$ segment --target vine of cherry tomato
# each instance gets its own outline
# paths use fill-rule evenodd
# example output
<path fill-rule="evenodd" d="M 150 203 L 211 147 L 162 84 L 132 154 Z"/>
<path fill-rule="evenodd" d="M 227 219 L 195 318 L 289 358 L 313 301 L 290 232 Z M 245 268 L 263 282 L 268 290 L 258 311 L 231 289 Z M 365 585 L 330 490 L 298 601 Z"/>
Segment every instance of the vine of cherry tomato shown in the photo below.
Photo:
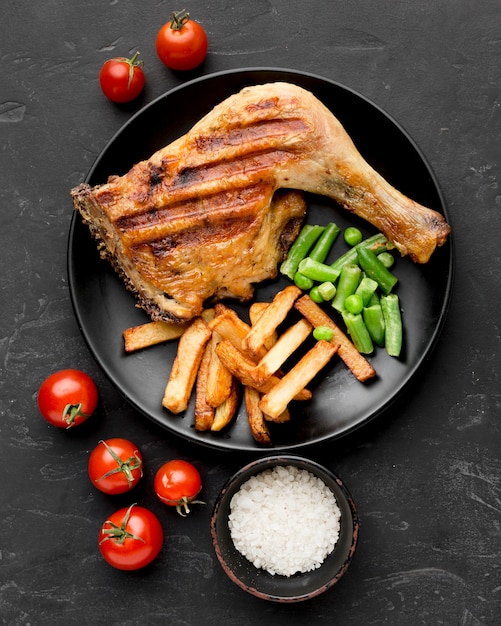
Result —
<path fill-rule="evenodd" d="M 114 103 L 126 103 L 131 101 L 138 97 L 144 89 L 145 83 L 145 76 L 142 68 L 143 62 L 138 60 L 139 52 L 136 52 L 132 58 L 118 57 L 113 58 L 106 61 L 100 70 L 99 79 L 101 88 L 105 96 Z"/>
<path fill-rule="evenodd" d="M 197 22 L 191 19 L 189 13 L 184 10 L 172 14 L 171 20 L 162 26 L 157 35 L 155 44 L 158 57 L 169 68 L 175 70 L 190 70 L 200 65 L 205 59 L 208 49 L 208 39 L 204 28 Z"/>
<path fill-rule="evenodd" d="M 159 499 L 164 503 L 170 506 L 176 507 L 177 512 L 182 516 L 186 516 L 190 511 L 189 504 L 205 504 L 196 499 L 202 488 L 202 483 L 200 474 L 196 468 L 192 464 L 187 461 L 181 460 L 171 460 L 162 465 L 155 475 L 154 482 L 154 489 Z"/>
<path fill-rule="evenodd" d="M 164 535 L 162 526 L 156 515 L 146 508 L 133 504 L 129 507 L 121 509 L 112 514 L 101 526 L 98 539 L 100 552 L 107 563 L 119 570 L 136 570 L 144 567 L 152 562 L 158 555 L 163 545 Z"/>
<path fill-rule="evenodd" d="M 45 379 L 39 388 L 37 400 L 39 409 L 43 417 L 54 426 L 66 429 L 77 426 L 86 421 L 95 411 L 98 401 L 98 392 L 94 381 L 84 372 L 74 369 L 63 369 L 52 374 Z"/>
<path fill-rule="evenodd" d="M 111 496 L 128 492 L 137 484 L 143 475 L 143 458 L 137 447 L 129 440 L 122 438 L 112 438 L 99 442 L 90 455 L 88 465 L 88 474 L 94 486 L 101 491 Z"/>

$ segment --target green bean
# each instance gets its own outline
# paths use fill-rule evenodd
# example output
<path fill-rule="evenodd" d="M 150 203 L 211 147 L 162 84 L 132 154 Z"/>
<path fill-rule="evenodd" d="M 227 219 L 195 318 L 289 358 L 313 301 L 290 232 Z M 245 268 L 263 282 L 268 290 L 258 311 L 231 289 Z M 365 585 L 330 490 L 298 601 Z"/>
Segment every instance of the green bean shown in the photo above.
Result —
<path fill-rule="evenodd" d="M 396 294 L 390 294 L 381 297 L 381 304 L 385 325 L 385 349 L 390 356 L 398 357 L 400 355 L 403 339 L 403 332 L 401 314 L 400 310 L 399 299 Z"/>
<path fill-rule="evenodd" d="M 364 308 L 362 314 L 367 329 L 374 343 L 381 347 L 385 346 L 385 327 L 381 304 L 378 303 Z"/>
<path fill-rule="evenodd" d="M 333 330 L 326 326 L 319 326 L 313 329 L 313 337 L 318 341 L 322 340 L 327 341 L 331 341 L 333 337 Z"/>
<path fill-rule="evenodd" d="M 309 255 L 310 258 L 316 261 L 323 263 L 327 257 L 336 239 L 340 232 L 340 228 L 333 222 L 328 224 L 323 232 L 318 239 L 315 245 Z"/>
<path fill-rule="evenodd" d="M 378 233 L 364 240 L 356 247 L 349 250 L 342 255 L 331 264 L 331 267 L 337 269 L 341 270 L 343 266 L 349 263 L 358 264 L 357 247 L 366 247 L 372 249 L 377 254 L 386 250 L 393 246 L 382 233 Z"/>
<path fill-rule="evenodd" d="M 345 311 L 342 315 L 348 332 L 357 350 L 362 354 L 368 354 L 372 353 L 374 349 L 371 337 L 364 322 L 361 314 L 356 315 Z"/>
<path fill-rule="evenodd" d="M 344 305 L 346 310 L 351 313 L 356 314 L 361 313 L 364 307 L 362 297 L 358 294 L 354 293 L 346 297 Z"/>
<path fill-rule="evenodd" d="M 378 287 L 378 283 L 370 278 L 364 275 L 361 280 L 355 292 L 356 294 L 361 296 L 363 303 L 364 307 L 368 306 L 370 302 Z"/>
<path fill-rule="evenodd" d="M 314 286 L 310 289 L 309 294 L 309 296 L 315 303 L 320 304 L 324 302 L 325 301 L 319 289 L 319 286 Z"/>
<path fill-rule="evenodd" d="M 294 275 L 293 280 L 296 286 L 302 290 L 308 291 L 312 288 L 314 284 L 313 280 L 297 271 L 296 271 Z"/>
<path fill-rule="evenodd" d="M 335 285 L 331 282 L 324 282 L 318 286 L 318 290 L 324 301 L 329 301 L 333 299 L 336 293 L 336 289 Z"/>
<path fill-rule="evenodd" d="M 280 272 L 293 280 L 299 264 L 302 259 L 304 259 L 318 238 L 324 231 L 326 227 L 315 225 L 310 225 L 306 224 L 301 230 L 298 236 L 290 248 L 287 256 L 280 266 Z"/>
<path fill-rule="evenodd" d="M 344 232 L 344 239 L 347 244 L 351 247 L 358 245 L 362 241 L 363 237 L 362 232 L 358 228 L 354 227 L 347 227 Z"/>
<path fill-rule="evenodd" d="M 360 265 L 366 274 L 368 276 L 377 282 L 384 294 L 389 294 L 398 281 L 397 277 L 386 268 L 379 260 L 376 254 L 371 250 L 363 247 L 357 246 L 356 251 Z"/>
<path fill-rule="evenodd" d="M 323 263 L 316 261 L 309 256 L 308 256 L 299 263 L 298 270 L 303 275 L 308 277 L 317 282 L 327 282 L 325 281 L 335 282 L 339 276 L 340 272 Z"/>
<path fill-rule="evenodd" d="M 332 302 L 332 307 L 341 312 L 344 310 L 346 297 L 354 293 L 359 283 L 361 272 L 361 270 L 359 266 L 351 264 L 347 264 L 342 268 L 337 287 L 335 296 Z"/>

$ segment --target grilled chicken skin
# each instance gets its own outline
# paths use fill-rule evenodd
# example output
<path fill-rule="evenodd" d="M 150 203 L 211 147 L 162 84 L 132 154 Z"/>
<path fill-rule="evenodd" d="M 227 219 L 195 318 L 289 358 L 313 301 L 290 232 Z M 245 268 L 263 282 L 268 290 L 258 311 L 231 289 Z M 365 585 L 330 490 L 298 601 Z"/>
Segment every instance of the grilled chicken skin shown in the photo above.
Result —
<path fill-rule="evenodd" d="M 427 262 L 435 249 L 446 241 L 450 228 L 442 215 L 409 199 L 384 180 L 361 156 L 338 120 L 312 93 L 290 83 L 271 83 L 246 88 L 217 105 L 186 134 L 155 153 L 150 159 L 134 165 L 128 173 L 92 188 L 84 183 L 71 191 L 74 203 L 99 243 L 102 256 L 109 258 L 152 319 L 189 319 L 200 313 L 206 299 L 230 296 L 244 300 L 251 297 L 254 283 L 276 275 L 278 263 L 295 237 L 305 212 L 304 200 L 299 192 L 275 192 L 282 189 L 300 190 L 328 196 L 350 211 L 365 219 L 386 235 L 400 252 L 419 263 Z"/>

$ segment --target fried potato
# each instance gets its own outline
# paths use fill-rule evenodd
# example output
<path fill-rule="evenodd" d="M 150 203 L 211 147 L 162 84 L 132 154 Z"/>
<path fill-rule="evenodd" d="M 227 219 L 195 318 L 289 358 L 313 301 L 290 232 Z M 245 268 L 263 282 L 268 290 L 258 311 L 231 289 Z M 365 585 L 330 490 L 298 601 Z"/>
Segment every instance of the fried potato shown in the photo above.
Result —
<path fill-rule="evenodd" d="M 232 383 L 231 392 L 227 399 L 215 409 L 215 414 L 213 422 L 211 426 L 211 431 L 220 431 L 230 423 L 235 415 L 238 408 L 240 397 L 238 381 L 232 377 Z"/>
<path fill-rule="evenodd" d="M 277 383 L 281 379 L 274 375 L 271 376 L 263 383 L 259 385 L 253 377 L 253 373 L 255 368 L 255 363 L 240 351 L 228 340 L 223 340 L 216 346 L 216 352 L 223 363 L 233 375 L 244 385 L 252 387 L 264 393 L 268 393 Z M 311 391 L 302 388 L 294 398 L 298 400 L 307 400 L 311 399 Z"/>
<path fill-rule="evenodd" d="M 246 386 L 244 389 L 244 400 L 250 429 L 252 436 L 256 442 L 265 445 L 271 444 L 271 435 L 263 413 L 259 407 L 259 403 L 261 395 L 256 389 Z"/>
<path fill-rule="evenodd" d="M 375 376 L 376 372 L 367 359 L 359 353 L 355 346 L 347 336 L 323 310 L 315 303 L 311 299 L 308 294 L 296 300 L 294 307 L 315 327 L 320 326 L 327 326 L 332 329 L 334 334 L 332 340 L 335 344 L 339 344 L 339 348 L 338 352 L 339 356 L 359 381 L 363 382 Z"/>
<path fill-rule="evenodd" d="M 274 416 L 266 415 L 268 414 L 263 413 L 264 418 L 267 422 L 280 423 L 278 424 L 284 423 L 291 420 L 290 410 L 287 408 L 278 415 Z"/>
<path fill-rule="evenodd" d="M 263 396 L 259 403 L 259 407 L 263 412 L 270 419 L 278 418 L 284 411 L 291 400 L 300 393 L 300 392 L 329 361 L 338 350 L 338 346 L 330 342 L 322 341 L 318 341 L 288 373 L 268 392 Z"/>
<path fill-rule="evenodd" d="M 269 307 L 270 303 L 268 302 L 255 302 L 250 305 L 249 310 L 249 318 L 252 326 L 255 324 L 263 312 Z"/>
<path fill-rule="evenodd" d="M 210 429 L 214 420 L 215 413 L 215 409 L 208 403 L 206 394 L 208 373 L 212 356 L 212 347 L 209 342 L 206 346 L 203 354 L 196 379 L 194 417 L 194 422 L 195 430 L 202 432 Z"/>
<path fill-rule="evenodd" d="M 273 374 L 278 371 L 283 364 L 306 339 L 311 333 L 313 329 L 312 325 L 305 319 L 301 319 L 297 323 L 290 327 L 281 335 L 263 358 L 259 362 L 254 371 L 253 375 L 258 383 L 262 383 Z"/>
<path fill-rule="evenodd" d="M 230 341 L 237 349 L 242 350 L 242 342 L 252 328 L 246 322 L 241 319 L 235 311 L 221 304 L 215 306 L 216 314 L 214 320 L 209 323 L 210 330 L 217 332 L 223 338 Z M 258 358 L 263 357 L 266 351 L 263 347 L 259 352 Z"/>
<path fill-rule="evenodd" d="M 207 323 L 211 322 L 214 319 L 215 315 L 215 310 L 214 308 L 210 308 L 208 309 L 204 309 L 201 314 L 200 317 Z"/>
<path fill-rule="evenodd" d="M 249 316 L 251 325 L 255 325 L 257 321 L 263 312 L 269 307 L 270 303 L 268 302 L 254 302 L 249 308 Z M 276 331 L 264 342 L 264 347 L 268 350 L 273 346 L 276 341 L 278 337 L 278 333 Z"/>
<path fill-rule="evenodd" d="M 251 328 L 242 342 L 242 348 L 257 357 L 259 351 L 273 334 L 292 308 L 296 299 L 301 295 L 301 290 L 294 285 L 290 285 L 277 293 L 268 307 L 263 312 L 256 322 Z"/>
<path fill-rule="evenodd" d="M 215 408 L 222 404 L 230 395 L 232 391 L 232 374 L 223 364 L 219 358 L 216 351 L 216 346 L 221 341 L 221 337 L 218 332 L 213 332 L 209 343 L 210 357 L 206 383 L 206 398 L 209 405 Z"/>
<path fill-rule="evenodd" d="M 199 317 L 194 320 L 180 337 L 177 354 L 174 360 L 169 379 L 165 389 L 162 403 L 163 407 L 176 414 L 186 410 L 205 349 L 212 333 L 203 319 Z"/>
<path fill-rule="evenodd" d="M 154 345 L 167 341 L 179 338 L 188 326 L 188 323 L 179 323 L 160 321 L 154 321 L 128 328 L 123 332 L 124 346 L 126 352 L 129 353 Z"/>

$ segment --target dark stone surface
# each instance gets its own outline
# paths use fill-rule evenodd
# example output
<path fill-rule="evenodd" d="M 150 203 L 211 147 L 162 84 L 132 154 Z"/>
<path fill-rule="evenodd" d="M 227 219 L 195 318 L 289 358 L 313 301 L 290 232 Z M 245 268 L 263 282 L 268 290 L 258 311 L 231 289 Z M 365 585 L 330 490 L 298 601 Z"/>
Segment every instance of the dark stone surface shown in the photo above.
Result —
<path fill-rule="evenodd" d="M 6 0 L 0 25 L 2 76 L 0 91 L 2 311 L 0 322 L 1 379 L 0 620 L 7 625 L 70 624 L 300 624 L 491 625 L 501 620 L 500 391 L 499 240 L 500 30 L 501 9 L 497 0 L 457 0 L 406 2 L 259 0 L 240 4 L 219 0 L 186 8 L 206 27 L 211 47 L 205 65 L 188 75 L 174 74 L 161 65 L 154 53 L 154 36 L 173 8 L 164 2 L 81 2 Z M 72 211 L 69 189 L 81 182 L 102 148 L 135 111 L 162 93 L 192 77 L 226 69 L 254 66 L 286 67 L 313 72 L 357 90 L 390 113 L 416 140 L 438 177 L 448 205 L 456 249 L 456 278 L 449 315 L 436 349 L 405 394 L 380 418 L 348 438 L 305 452 L 340 475 L 352 491 L 361 519 L 360 543 L 350 570 L 335 588 L 312 601 L 292 606 L 271 605 L 245 594 L 226 578 L 214 555 L 208 530 L 212 505 L 222 484 L 248 458 L 197 447 L 176 439 L 132 410 L 92 359 L 76 325 L 69 296 L 66 271 L 66 246 Z M 87 456 L 100 438 L 125 435 L 140 447 L 146 460 L 146 477 L 133 498 L 156 511 L 164 523 L 166 539 L 161 557 L 149 568 L 133 574 L 113 570 L 98 556 L 98 527 L 113 510 L 130 501 L 130 496 L 114 500 L 93 490 L 87 477 Z M 55 431 L 39 416 L 36 404 L 37 387 L 49 373 L 65 366 L 88 370 L 100 387 L 101 401 L 97 417 L 76 432 Z M 170 456 L 194 460 L 204 476 L 204 506 L 184 520 L 156 502 L 151 485 L 155 469 Z M 110 56 L 131 54 L 139 48 L 147 71 L 147 88 L 140 101 L 119 108 L 103 98 L 97 79 L 101 64 Z"/>

